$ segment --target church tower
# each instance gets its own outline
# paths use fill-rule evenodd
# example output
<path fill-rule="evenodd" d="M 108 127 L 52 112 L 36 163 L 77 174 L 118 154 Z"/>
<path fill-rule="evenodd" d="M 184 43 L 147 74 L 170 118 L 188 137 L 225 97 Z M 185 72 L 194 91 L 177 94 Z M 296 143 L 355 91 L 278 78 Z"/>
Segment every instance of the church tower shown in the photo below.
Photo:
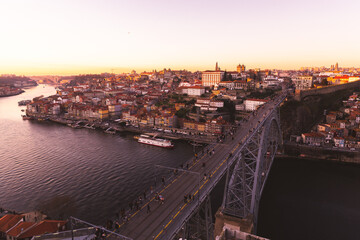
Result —
<path fill-rule="evenodd" d="M 216 62 L 215 72 L 216 71 L 220 71 L 220 68 L 218 66 L 218 62 Z"/>

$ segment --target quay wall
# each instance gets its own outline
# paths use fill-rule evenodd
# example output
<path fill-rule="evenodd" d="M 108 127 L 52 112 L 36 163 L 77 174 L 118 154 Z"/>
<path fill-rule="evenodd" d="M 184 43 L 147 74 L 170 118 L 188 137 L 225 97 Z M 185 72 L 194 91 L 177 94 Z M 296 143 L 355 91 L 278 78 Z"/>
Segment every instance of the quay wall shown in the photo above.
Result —
<path fill-rule="evenodd" d="M 320 146 L 312 146 L 300 144 L 290 143 L 284 143 L 283 149 L 286 156 L 293 156 L 300 157 L 306 159 L 314 159 L 327 161 L 342 162 L 347 163 L 360 164 L 360 153 L 359 148 L 352 152 L 351 150 L 338 148 L 338 149 L 325 148 Z"/>
<path fill-rule="evenodd" d="M 331 86 L 320 88 L 305 90 L 301 90 L 296 92 L 294 99 L 298 101 L 300 101 L 309 96 L 311 96 L 327 94 L 335 92 L 342 90 L 349 89 L 353 88 L 360 87 L 360 80 L 358 81 L 356 81 L 349 83 L 339 85 Z"/>
<path fill-rule="evenodd" d="M 99 130 L 104 130 L 110 127 L 114 129 L 118 132 L 126 132 L 138 134 L 146 134 L 163 138 L 171 139 L 176 140 L 182 140 L 200 143 L 208 144 L 213 143 L 217 141 L 217 136 L 207 135 L 195 135 L 197 134 L 186 135 L 173 133 L 169 133 L 156 131 L 152 128 L 138 127 L 139 128 L 127 126 L 128 127 L 122 127 L 117 124 L 112 123 L 107 126 L 101 123 L 94 123 L 94 127 Z M 49 121 L 65 125 L 72 123 L 77 120 L 68 120 L 64 118 L 56 117 L 49 117 L 39 114 L 30 114 L 28 115 L 34 117 L 35 120 L 39 119 L 45 119 L 45 118 Z M 190 130 L 182 129 L 172 128 L 172 130 L 184 131 L 188 131 Z M 81 120 L 84 122 L 86 120 Z"/>

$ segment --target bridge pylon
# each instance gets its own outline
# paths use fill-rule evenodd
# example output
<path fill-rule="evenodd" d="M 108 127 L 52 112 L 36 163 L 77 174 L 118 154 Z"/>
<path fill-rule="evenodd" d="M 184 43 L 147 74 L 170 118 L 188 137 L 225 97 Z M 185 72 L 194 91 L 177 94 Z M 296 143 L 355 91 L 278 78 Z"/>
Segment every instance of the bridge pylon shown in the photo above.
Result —
<path fill-rule="evenodd" d="M 236 217 L 243 224 L 243 230 L 252 233 L 256 233 L 257 221 L 260 198 L 274 158 L 279 145 L 282 144 L 282 135 L 280 125 L 280 120 L 279 109 L 275 108 L 266 118 L 254 128 L 249 130 L 249 135 L 241 148 L 231 156 L 235 159 L 233 166 L 228 166 L 223 201 L 220 209 L 222 215 L 230 217 L 232 222 Z M 226 222 L 227 217 L 224 217 L 224 221 Z"/>

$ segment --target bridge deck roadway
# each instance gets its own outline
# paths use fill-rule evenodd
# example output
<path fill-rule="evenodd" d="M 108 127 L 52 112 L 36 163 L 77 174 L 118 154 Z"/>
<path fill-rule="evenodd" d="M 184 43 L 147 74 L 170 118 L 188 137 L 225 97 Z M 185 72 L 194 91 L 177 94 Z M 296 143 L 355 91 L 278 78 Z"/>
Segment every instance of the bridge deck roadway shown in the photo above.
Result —
<path fill-rule="evenodd" d="M 170 182 L 166 183 L 163 189 L 159 192 L 166 200 L 161 204 L 155 200 L 154 196 L 150 197 L 140 210 L 132 214 L 129 218 L 128 222 L 121 224 L 117 232 L 127 237 L 138 240 L 163 239 L 170 239 L 179 229 L 181 225 L 197 207 L 199 195 L 201 202 L 220 179 L 226 171 L 228 157 L 230 152 L 236 151 L 244 142 L 252 133 L 251 129 L 262 123 L 279 103 L 280 99 L 276 103 L 272 101 L 262 106 L 255 114 L 250 116 L 248 120 L 244 122 L 234 135 L 234 141 L 228 135 L 224 143 L 215 143 L 210 145 L 210 149 L 214 149 L 215 153 L 210 156 L 206 153 L 190 166 L 189 170 L 197 173 L 201 176 L 200 188 L 198 182 L 198 175 L 185 172 L 179 172 L 176 178 Z M 190 194 L 195 198 L 190 202 L 184 203 L 184 196 Z M 147 206 L 149 203 L 151 211 L 147 214 Z M 211 178 L 204 179 L 204 173 Z M 205 167 L 202 166 L 205 161 Z"/>

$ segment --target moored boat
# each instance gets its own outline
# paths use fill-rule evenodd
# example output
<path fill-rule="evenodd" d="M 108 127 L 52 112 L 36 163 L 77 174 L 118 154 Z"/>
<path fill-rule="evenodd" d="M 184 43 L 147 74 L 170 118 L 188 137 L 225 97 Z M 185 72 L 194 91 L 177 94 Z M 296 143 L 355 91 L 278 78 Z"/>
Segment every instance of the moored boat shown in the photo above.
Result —
<path fill-rule="evenodd" d="M 160 147 L 169 148 L 173 148 L 174 146 L 170 140 L 162 139 L 163 138 L 151 137 L 147 135 L 143 134 L 139 136 L 138 141 L 140 143 L 156 146 Z"/>
<path fill-rule="evenodd" d="M 116 132 L 116 130 L 110 127 L 111 128 L 106 129 L 105 132 L 106 133 L 111 134 L 115 134 Z"/>
<path fill-rule="evenodd" d="M 26 115 L 22 115 L 23 120 L 31 120 L 32 118 L 31 117 Z"/>
<path fill-rule="evenodd" d="M 85 123 L 84 128 L 93 129 L 95 129 L 94 124 L 90 125 L 92 124 L 86 124 Z"/>

